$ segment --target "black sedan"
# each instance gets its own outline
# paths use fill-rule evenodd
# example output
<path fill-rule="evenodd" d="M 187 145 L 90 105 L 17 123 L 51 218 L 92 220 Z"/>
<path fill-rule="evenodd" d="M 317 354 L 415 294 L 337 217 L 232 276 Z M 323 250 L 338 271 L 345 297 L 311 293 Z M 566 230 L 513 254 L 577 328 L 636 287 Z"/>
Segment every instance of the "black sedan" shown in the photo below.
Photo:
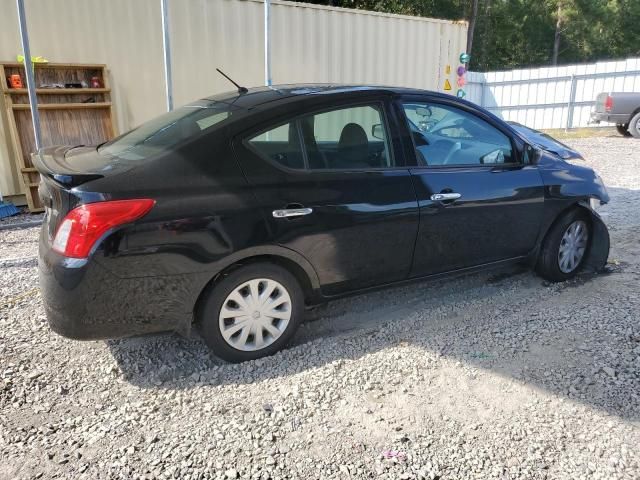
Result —
<path fill-rule="evenodd" d="M 476 105 L 451 96 L 425 91 L 398 88 L 313 85 L 291 85 L 238 91 L 210 97 L 168 113 L 98 147 L 54 147 L 40 151 L 35 161 L 42 177 L 40 195 L 47 208 L 39 245 L 40 282 L 46 311 L 52 330 L 75 339 L 100 339 L 171 330 L 187 334 L 196 325 L 215 354 L 230 361 L 242 361 L 272 354 L 287 344 L 302 320 L 306 308 L 340 296 L 407 281 L 433 278 L 524 261 L 550 282 L 567 280 L 583 268 L 598 270 L 604 267 L 609 253 L 609 233 L 594 208 L 610 199 L 600 178 L 591 169 L 566 162 L 560 155 Z"/>

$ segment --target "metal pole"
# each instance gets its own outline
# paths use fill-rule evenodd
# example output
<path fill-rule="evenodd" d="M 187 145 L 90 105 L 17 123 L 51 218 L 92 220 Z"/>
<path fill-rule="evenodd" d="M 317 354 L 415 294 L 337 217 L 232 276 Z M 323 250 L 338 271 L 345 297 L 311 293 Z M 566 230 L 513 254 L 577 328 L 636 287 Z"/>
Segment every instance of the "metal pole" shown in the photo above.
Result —
<path fill-rule="evenodd" d="M 272 86 L 271 69 L 271 51 L 270 30 L 270 0 L 264 0 L 264 57 L 265 79 L 265 86 Z"/>
<path fill-rule="evenodd" d="M 24 58 L 24 64 L 26 81 L 31 112 L 36 150 L 38 150 L 42 147 L 41 138 L 40 118 L 37 106 L 37 101 L 33 67 L 30 50 L 24 5 L 23 0 L 16 0 L 22 46 Z"/>
<path fill-rule="evenodd" d="M 167 0 L 161 0 L 161 12 L 162 20 L 163 42 L 164 64 L 165 86 L 165 90 L 167 111 L 173 110 L 173 96 L 172 92 L 173 88 L 172 78 L 171 63 L 170 38 L 169 32 L 168 9 Z"/>
<path fill-rule="evenodd" d="M 567 106 L 567 122 L 565 128 L 565 132 L 573 127 L 573 120 L 575 104 L 576 92 L 577 83 L 575 75 L 571 75 L 571 80 L 570 87 L 569 98 Z"/>

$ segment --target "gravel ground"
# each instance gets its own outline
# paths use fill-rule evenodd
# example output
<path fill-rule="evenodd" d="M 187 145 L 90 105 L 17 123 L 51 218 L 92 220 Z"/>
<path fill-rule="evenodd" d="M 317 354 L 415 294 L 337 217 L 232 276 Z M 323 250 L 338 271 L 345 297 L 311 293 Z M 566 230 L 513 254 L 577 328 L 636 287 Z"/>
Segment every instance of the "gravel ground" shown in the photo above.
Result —
<path fill-rule="evenodd" d="M 26 207 L 17 207 L 20 213 L 11 216 L 0 218 L 0 227 L 25 223 L 36 222 L 41 222 L 43 217 L 42 213 L 31 214 Z"/>
<path fill-rule="evenodd" d="M 293 347 L 270 358 L 238 365 L 224 364 L 209 354 L 200 339 L 167 334 L 104 342 L 75 342 L 50 333 L 36 288 L 37 228 L 0 231 L 0 478 L 105 478 L 398 479 L 557 479 L 640 479 L 640 155 L 640 141 L 614 137 L 571 140 L 609 185 L 612 202 L 601 209 L 613 236 L 609 272 L 551 286 L 527 271 L 511 269 L 436 283 L 421 283 L 339 301 L 312 313 L 312 321 L 302 327 Z"/>

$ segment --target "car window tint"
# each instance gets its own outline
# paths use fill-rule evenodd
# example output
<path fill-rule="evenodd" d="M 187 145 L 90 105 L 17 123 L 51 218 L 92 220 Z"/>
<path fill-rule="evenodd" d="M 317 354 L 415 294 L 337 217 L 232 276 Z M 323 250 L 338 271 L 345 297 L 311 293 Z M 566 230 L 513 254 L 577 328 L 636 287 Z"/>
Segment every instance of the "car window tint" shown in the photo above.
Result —
<path fill-rule="evenodd" d="M 201 131 L 220 122 L 228 118 L 229 114 L 228 112 L 216 112 L 218 113 L 213 113 L 198 120 L 196 122 Z"/>
<path fill-rule="evenodd" d="M 275 162 L 283 166 L 294 169 L 304 169 L 304 158 L 301 148 L 301 144 L 296 123 L 294 121 L 268 130 L 258 135 L 251 138 L 248 143 L 258 154 Z"/>
<path fill-rule="evenodd" d="M 357 106 L 330 111 L 307 116 L 299 120 L 300 131 L 304 142 L 308 163 L 310 169 L 362 169 L 392 167 L 394 164 L 387 141 L 387 129 L 380 106 Z"/>
<path fill-rule="evenodd" d="M 425 103 L 405 102 L 403 107 L 412 135 L 419 163 L 428 166 L 501 164 L 516 162 L 509 137 L 479 117 L 460 109 L 447 105 Z"/>
<path fill-rule="evenodd" d="M 221 125 L 238 110 L 232 105 L 211 100 L 201 100 L 174 110 L 149 121 L 117 138 L 106 143 L 99 147 L 99 153 L 107 155 L 116 156 L 121 159 L 133 161 L 147 158 L 151 156 L 171 150 L 181 142 L 190 138 L 207 129 L 213 130 Z"/>

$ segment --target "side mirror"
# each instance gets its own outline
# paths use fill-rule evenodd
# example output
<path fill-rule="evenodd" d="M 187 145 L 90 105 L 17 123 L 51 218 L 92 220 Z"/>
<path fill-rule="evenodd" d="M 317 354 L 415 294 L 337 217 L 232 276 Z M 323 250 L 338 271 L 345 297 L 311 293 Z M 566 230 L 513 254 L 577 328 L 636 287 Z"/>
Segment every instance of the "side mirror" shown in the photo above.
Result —
<path fill-rule="evenodd" d="M 501 164 L 505 163 L 504 153 L 501 149 L 497 149 L 492 151 L 481 157 L 481 164 Z"/>
<path fill-rule="evenodd" d="M 373 137 L 380 140 L 384 140 L 384 130 L 381 124 L 374 124 L 371 129 L 371 133 L 372 137 Z"/>
<path fill-rule="evenodd" d="M 537 163 L 539 155 L 540 154 L 539 149 L 529 144 L 525 144 L 523 148 L 522 154 L 523 158 L 523 163 L 528 164 L 533 164 Z"/>

